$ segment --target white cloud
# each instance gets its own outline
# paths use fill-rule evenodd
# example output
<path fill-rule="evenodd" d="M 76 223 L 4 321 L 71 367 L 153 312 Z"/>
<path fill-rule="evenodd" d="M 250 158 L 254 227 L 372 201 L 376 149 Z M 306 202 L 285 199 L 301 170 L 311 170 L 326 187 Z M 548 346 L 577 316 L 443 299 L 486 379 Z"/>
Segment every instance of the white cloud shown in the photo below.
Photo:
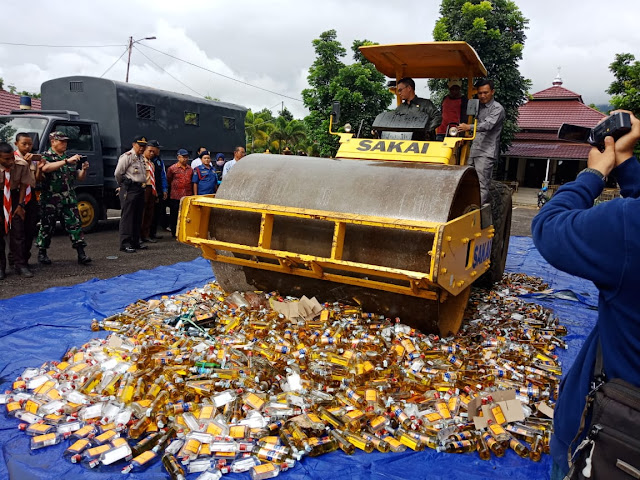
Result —
<path fill-rule="evenodd" d="M 198 92 L 255 109 L 283 104 L 299 118 L 306 113 L 301 103 L 226 79 L 145 48 L 144 44 L 219 73 L 296 98 L 301 98 L 301 90 L 307 86 L 306 75 L 314 57 L 312 41 L 324 31 L 333 28 L 337 30 L 339 40 L 348 51 L 345 61 L 351 61 L 350 47 L 353 40 L 366 38 L 381 43 L 430 41 L 439 6 L 438 1 L 406 0 L 400 7 L 385 0 L 327 0 L 321 3 L 286 0 L 225 2 L 218 0 L 191 0 L 180 2 L 165 0 L 113 0 L 109 3 L 68 0 L 63 11 L 49 2 L 36 2 L 35 15 L 30 16 L 29 34 L 4 36 L 0 41 L 48 44 L 87 45 L 123 45 L 109 48 L 36 48 L 0 45 L 0 76 L 21 90 L 38 91 L 41 83 L 47 79 L 76 74 L 100 76 L 123 51 L 130 35 L 135 39 L 156 35 L 156 40 L 143 42 L 133 51 L 130 75 L 132 82 L 194 95 L 188 87 Z M 634 24 L 640 16 L 640 3 L 623 0 L 610 0 L 605 3 L 592 0 L 520 0 L 516 3 L 530 21 L 521 68 L 522 74 L 533 80 L 533 92 L 549 87 L 558 67 L 562 67 L 564 86 L 583 95 L 585 102 L 604 103 L 609 99 L 605 91 L 612 79 L 608 67 L 616 53 L 629 52 L 639 57 L 640 31 Z M 105 76 L 118 80 L 125 80 L 126 54 Z M 5 0 L 5 11 L 21 11 L 24 5 L 16 0 Z M 142 56 L 140 51 L 158 64 L 164 71 Z M 174 80 L 168 73 L 179 78 L 187 87 Z"/>

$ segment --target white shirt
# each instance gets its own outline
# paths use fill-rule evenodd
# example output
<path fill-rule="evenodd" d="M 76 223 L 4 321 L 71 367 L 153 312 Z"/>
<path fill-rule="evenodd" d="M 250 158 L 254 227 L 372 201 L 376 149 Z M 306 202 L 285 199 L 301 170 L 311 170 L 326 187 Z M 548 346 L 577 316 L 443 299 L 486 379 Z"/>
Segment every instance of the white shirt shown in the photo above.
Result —
<path fill-rule="evenodd" d="M 225 164 L 223 170 L 222 178 L 224 179 L 230 169 L 235 165 L 237 161 L 234 158 L 226 163 Z"/>
<path fill-rule="evenodd" d="M 191 164 L 191 168 L 194 169 L 198 166 L 202 165 L 202 161 L 200 157 L 198 157 L 192 161 Z"/>

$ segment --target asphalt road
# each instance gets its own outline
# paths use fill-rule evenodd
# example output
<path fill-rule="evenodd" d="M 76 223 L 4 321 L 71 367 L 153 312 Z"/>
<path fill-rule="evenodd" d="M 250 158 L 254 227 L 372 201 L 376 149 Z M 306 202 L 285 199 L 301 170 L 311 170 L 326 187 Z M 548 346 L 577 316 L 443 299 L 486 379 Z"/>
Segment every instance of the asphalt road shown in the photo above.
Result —
<path fill-rule="evenodd" d="M 85 252 L 93 259 L 91 264 L 85 266 L 77 264 L 77 255 L 64 231 L 59 228 L 48 251 L 49 256 L 53 262 L 50 266 L 38 265 L 36 261 L 37 249 L 33 246 L 30 267 L 34 274 L 34 278 L 25 278 L 8 269 L 6 279 L 0 282 L 0 299 L 10 298 L 18 295 L 37 292 L 53 287 L 74 285 L 95 278 L 104 279 L 145 269 L 150 269 L 163 265 L 169 265 L 179 262 L 192 260 L 200 256 L 200 250 L 180 243 L 172 238 L 169 232 L 162 232 L 163 238 L 154 244 L 149 244 L 149 249 L 130 254 L 119 251 L 118 236 L 118 217 L 100 223 L 96 231 L 84 236 L 88 245 Z M 530 228 L 531 220 L 538 210 L 534 207 L 516 206 L 513 211 L 511 235 L 531 236 Z M 118 215 L 118 211 L 110 211 L 114 215 Z"/>

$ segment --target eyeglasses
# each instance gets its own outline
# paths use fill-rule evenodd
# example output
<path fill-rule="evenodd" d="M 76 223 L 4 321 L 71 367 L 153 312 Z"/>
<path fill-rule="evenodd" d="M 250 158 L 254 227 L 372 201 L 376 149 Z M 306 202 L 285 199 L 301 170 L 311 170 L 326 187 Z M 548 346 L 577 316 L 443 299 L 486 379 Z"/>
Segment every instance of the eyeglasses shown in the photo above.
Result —
<path fill-rule="evenodd" d="M 397 92 L 400 93 L 405 89 L 409 87 L 408 86 L 404 86 L 406 87 L 397 88 Z"/>

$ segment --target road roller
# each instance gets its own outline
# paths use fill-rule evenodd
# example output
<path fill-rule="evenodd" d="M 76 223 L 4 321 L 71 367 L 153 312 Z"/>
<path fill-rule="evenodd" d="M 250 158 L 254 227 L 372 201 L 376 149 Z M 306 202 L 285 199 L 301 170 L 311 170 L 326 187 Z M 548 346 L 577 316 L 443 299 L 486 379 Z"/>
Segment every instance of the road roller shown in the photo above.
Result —
<path fill-rule="evenodd" d="M 223 180 L 216 195 L 183 197 L 179 213 L 178 240 L 201 249 L 205 258 L 210 259 L 217 282 L 226 291 L 278 291 L 281 295 L 316 296 L 320 302 L 339 302 L 358 305 L 365 311 L 380 313 L 424 331 L 448 335 L 459 330 L 473 283 L 488 285 L 502 278 L 509 240 L 511 217 L 511 193 L 508 187 L 495 181 L 490 188 L 490 203 L 481 206 L 478 175 L 466 162 L 476 130 L 460 135 L 452 127 L 443 141 L 424 141 L 427 119 L 413 113 L 404 115 L 391 111 L 380 114 L 373 123 L 378 138 L 360 138 L 349 132 L 337 132 L 341 144 L 335 158 L 318 158 L 289 155 L 251 154 L 238 161 Z M 465 42 L 435 42 L 415 44 L 361 46 L 362 54 L 389 78 L 468 78 L 469 123 L 475 125 L 479 101 L 473 99 L 473 78 L 486 76 L 486 70 L 474 49 Z M 331 133 L 340 120 L 336 105 L 330 120 Z"/>

